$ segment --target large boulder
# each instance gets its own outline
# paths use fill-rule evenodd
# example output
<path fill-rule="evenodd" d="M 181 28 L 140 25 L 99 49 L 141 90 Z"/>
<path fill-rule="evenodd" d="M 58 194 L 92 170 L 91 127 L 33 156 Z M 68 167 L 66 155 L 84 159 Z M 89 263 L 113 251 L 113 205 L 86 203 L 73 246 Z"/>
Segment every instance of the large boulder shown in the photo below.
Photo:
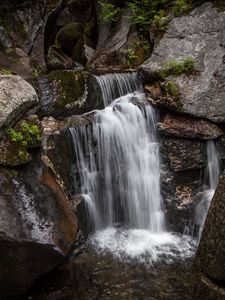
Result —
<path fill-rule="evenodd" d="M 27 110 L 33 106 L 38 103 L 38 97 L 33 87 L 19 76 L 8 75 L 6 76 L 0 76 L 0 137 L 4 133 L 4 129 L 16 123 L 24 114 Z"/>
<path fill-rule="evenodd" d="M 205 224 L 203 232 L 197 252 L 196 257 L 195 266 L 198 270 L 202 272 L 209 278 L 216 281 L 216 280 L 221 282 L 225 280 L 225 242 L 224 238 L 225 234 L 225 203 L 224 199 L 225 191 L 225 172 L 220 180 L 219 184 L 214 195 L 208 214 Z"/>
<path fill-rule="evenodd" d="M 196 71 L 191 74 L 183 74 L 179 76 L 169 75 L 167 79 L 175 83 L 179 92 L 179 97 L 173 97 L 170 99 L 161 98 L 161 104 L 172 109 L 195 116 L 200 117 L 207 118 L 213 121 L 220 122 L 225 122 L 225 101 L 224 103 L 225 91 L 224 85 L 225 77 L 225 67 L 224 58 L 225 36 L 224 32 L 225 22 L 225 12 L 213 7 L 212 3 L 205 3 L 187 15 L 175 18 L 169 23 L 166 31 L 161 40 L 155 46 L 151 57 L 140 67 L 139 72 L 142 77 L 144 82 L 152 82 L 159 79 L 168 64 L 172 60 L 180 61 L 190 56 L 197 61 Z"/>
<path fill-rule="evenodd" d="M 0 173 L 0 184 L 1 188 L 0 205 L 0 226 L 1 230 L 0 239 L 0 250 L 1 254 L 0 263 L 0 295 L 17 295 L 25 292 L 34 282 L 39 277 L 65 261 L 65 257 L 71 252 L 74 243 L 76 239 L 77 225 L 76 218 L 67 201 L 65 194 L 55 179 L 51 171 L 47 168 L 40 169 L 40 161 L 36 161 L 37 165 L 33 164 L 31 169 L 24 169 L 19 172 L 15 171 L 11 171 L 1 168 Z"/>

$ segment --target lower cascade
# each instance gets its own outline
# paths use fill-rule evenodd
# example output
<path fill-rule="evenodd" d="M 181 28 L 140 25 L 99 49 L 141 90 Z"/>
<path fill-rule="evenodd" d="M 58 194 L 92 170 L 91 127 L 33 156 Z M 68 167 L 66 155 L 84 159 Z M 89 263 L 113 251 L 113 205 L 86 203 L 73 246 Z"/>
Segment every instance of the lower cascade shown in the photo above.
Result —
<path fill-rule="evenodd" d="M 109 81 L 109 76 L 102 76 L 96 80 L 100 85 L 105 103 L 110 102 L 105 98 L 113 96 L 112 89 L 119 85 L 120 80 L 120 86 L 123 96 L 113 100 L 103 110 L 97 111 L 91 124 L 86 126 L 82 125 L 70 129 L 71 136 L 79 170 L 82 192 L 93 231 L 91 242 L 100 250 L 108 250 L 119 256 L 126 255 L 130 257 L 147 255 L 152 262 L 160 257 L 187 256 L 192 254 L 192 247 L 188 237 L 179 237 L 171 233 L 167 232 L 160 189 L 160 165 L 159 146 L 156 135 L 156 118 L 154 110 L 146 100 L 141 88 L 131 91 L 132 86 L 136 88 L 141 86 L 136 82 L 128 85 L 126 79 L 138 81 L 137 77 L 124 74 L 114 74 L 113 81 Z"/>

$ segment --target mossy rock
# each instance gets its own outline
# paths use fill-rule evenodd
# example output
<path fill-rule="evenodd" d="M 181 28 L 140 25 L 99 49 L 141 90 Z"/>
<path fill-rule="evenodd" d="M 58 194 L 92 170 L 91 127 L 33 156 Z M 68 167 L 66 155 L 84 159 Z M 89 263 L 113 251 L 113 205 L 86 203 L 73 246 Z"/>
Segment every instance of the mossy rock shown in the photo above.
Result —
<path fill-rule="evenodd" d="M 8 166 L 12 166 L 11 167 L 25 164 L 31 161 L 31 155 L 27 152 L 26 148 L 19 143 L 14 143 L 8 141 L 1 146 L 0 147 L 0 165 Z"/>
<path fill-rule="evenodd" d="M 59 115 L 63 116 L 67 114 L 69 110 L 73 111 L 73 108 L 78 109 L 82 107 L 86 100 L 86 94 L 87 74 L 83 72 L 77 71 L 54 71 L 49 74 L 48 77 L 49 80 L 52 84 L 54 88 L 55 92 L 55 101 L 53 106 L 54 115 Z"/>

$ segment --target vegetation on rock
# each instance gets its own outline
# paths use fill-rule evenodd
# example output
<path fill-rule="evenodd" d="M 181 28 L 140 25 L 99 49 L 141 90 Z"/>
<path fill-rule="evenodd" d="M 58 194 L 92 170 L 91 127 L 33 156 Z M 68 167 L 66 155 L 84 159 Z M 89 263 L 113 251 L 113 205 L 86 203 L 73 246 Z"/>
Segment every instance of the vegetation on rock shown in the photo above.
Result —
<path fill-rule="evenodd" d="M 175 75 L 175 76 L 183 74 L 188 74 L 192 72 L 195 68 L 197 63 L 196 59 L 190 56 L 188 56 L 180 60 L 171 60 L 166 63 L 164 69 L 160 71 L 160 75 L 162 79 L 164 79 L 170 75 Z"/>
<path fill-rule="evenodd" d="M 173 81 L 167 81 L 165 85 L 165 88 L 166 92 L 172 96 L 176 97 L 179 96 L 179 92 L 180 93 L 178 85 Z"/>

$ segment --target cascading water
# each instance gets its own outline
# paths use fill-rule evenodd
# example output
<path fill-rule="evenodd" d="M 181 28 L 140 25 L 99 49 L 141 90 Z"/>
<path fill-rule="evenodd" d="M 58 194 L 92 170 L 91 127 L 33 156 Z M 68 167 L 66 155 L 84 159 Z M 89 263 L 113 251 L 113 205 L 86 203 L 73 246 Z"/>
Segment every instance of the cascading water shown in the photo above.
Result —
<path fill-rule="evenodd" d="M 156 139 L 155 116 L 154 110 L 147 102 L 136 74 L 110 74 L 112 75 L 96 76 L 96 80 L 99 84 L 106 108 L 96 112 L 93 122 L 90 126 L 81 126 L 70 128 L 70 132 L 78 163 L 83 195 L 85 199 L 88 211 L 95 234 L 91 240 L 94 244 L 103 249 L 107 249 L 116 253 L 127 253 L 130 257 L 146 253 L 150 254 L 152 260 L 156 260 L 158 256 L 168 254 L 172 255 L 170 246 L 177 248 L 176 252 L 182 252 L 181 241 L 178 237 L 167 232 L 165 226 L 160 189 L 160 169 L 159 146 Z"/>
<path fill-rule="evenodd" d="M 197 225 L 198 230 L 197 231 L 197 240 L 199 241 L 201 237 L 202 232 L 209 208 L 218 183 L 219 177 L 219 163 L 218 154 L 216 150 L 214 142 L 210 140 L 207 143 L 206 149 L 207 153 L 207 165 L 205 173 L 205 188 L 203 192 L 203 198 L 196 207 L 195 212 L 194 223 L 196 227 Z"/>

